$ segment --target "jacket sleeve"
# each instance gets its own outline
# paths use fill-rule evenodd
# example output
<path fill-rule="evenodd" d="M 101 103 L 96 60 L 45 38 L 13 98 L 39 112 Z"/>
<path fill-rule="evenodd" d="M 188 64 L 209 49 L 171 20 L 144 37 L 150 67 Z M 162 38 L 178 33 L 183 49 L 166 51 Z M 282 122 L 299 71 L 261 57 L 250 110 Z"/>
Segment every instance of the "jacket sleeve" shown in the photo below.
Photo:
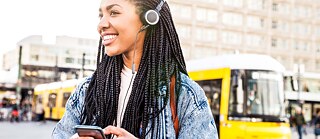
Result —
<path fill-rule="evenodd" d="M 181 139 L 195 138 L 208 139 L 218 139 L 218 135 L 217 130 L 211 110 L 204 92 L 200 86 L 196 83 L 193 81 L 191 81 L 187 84 L 182 84 L 181 91 L 178 100 L 178 105 L 179 129 L 179 133 L 178 138 Z"/>
<path fill-rule="evenodd" d="M 65 107 L 65 112 L 62 118 L 56 125 L 53 130 L 52 134 L 52 138 L 55 139 L 65 139 L 69 138 L 74 134 L 76 133 L 74 129 L 72 128 L 76 125 L 80 124 L 81 109 L 82 109 L 86 89 L 89 83 L 89 79 L 85 79 L 85 81 L 79 84 L 74 91 L 68 100 Z"/>

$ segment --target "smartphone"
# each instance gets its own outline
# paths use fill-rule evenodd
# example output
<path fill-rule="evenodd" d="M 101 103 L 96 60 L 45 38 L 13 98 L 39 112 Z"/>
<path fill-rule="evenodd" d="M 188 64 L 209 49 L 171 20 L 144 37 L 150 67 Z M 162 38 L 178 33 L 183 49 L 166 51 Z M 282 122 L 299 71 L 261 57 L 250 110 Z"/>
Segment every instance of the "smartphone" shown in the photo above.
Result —
<path fill-rule="evenodd" d="M 77 125 L 74 127 L 80 138 L 81 137 L 94 137 L 96 139 L 107 139 L 104 133 L 102 128 L 97 126 L 85 125 Z"/>

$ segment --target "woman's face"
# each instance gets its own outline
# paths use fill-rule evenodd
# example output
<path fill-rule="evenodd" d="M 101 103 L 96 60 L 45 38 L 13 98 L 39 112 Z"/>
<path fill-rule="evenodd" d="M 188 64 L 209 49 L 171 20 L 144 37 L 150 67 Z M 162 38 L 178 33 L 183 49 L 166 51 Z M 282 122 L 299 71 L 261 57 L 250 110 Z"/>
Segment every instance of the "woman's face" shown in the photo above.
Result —
<path fill-rule="evenodd" d="M 102 0 L 100 7 L 101 11 L 100 15 L 102 15 L 100 22 L 98 25 L 98 31 L 102 39 L 102 43 L 105 47 L 106 52 L 108 56 L 113 56 L 121 54 L 124 54 L 128 56 L 132 56 L 134 48 L 135 39 L 136 35 L 140 29 L 143 25 L 138 14 L 137 14 L 135 5 L 134 5 L 128 0 Z M 136 49 L 142 49 L 145 33 L 146 32 L 141 32 L 138 37 Z"/>

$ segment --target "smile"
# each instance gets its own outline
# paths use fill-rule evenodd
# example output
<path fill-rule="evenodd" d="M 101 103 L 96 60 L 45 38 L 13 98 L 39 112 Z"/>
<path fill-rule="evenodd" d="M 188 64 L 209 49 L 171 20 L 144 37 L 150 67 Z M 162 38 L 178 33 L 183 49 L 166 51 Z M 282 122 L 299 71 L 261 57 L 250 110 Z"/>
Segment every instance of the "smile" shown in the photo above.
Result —
<path fill-rule="evenodd" d="M 116 41 L 116 39 L 118 35 L 107 35 L 103 36 L 103 43 L 106 47 L 106 45 L 110 45 L 115 39 Z"/>

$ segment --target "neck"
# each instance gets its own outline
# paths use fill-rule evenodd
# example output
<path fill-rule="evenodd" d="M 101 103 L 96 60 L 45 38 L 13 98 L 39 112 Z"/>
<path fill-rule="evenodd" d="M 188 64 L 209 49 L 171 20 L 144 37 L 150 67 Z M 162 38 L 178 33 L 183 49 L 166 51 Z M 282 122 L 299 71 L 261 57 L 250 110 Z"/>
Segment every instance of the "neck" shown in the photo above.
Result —
<path fill-rule="evenodd" d="M 134 70 L 135 71 L 138 71 L 139 66 L 141 59 L 143 51 L 143 47 L 145 35 L 145 32 L 140 32 L 140 30 L 136 35 L 136 39 L 131 50 L 126 53 L 123 53 L 122 55 L 125 66 L 129 68 Z M 133 68 L 133 63 L 134 65 L 134 69 Z"/>
<path fill-rule="evenodd" d="M 131 69 L 132 69 L 133 63 L 132 64 L 133 59 L 134 58 L 135 69 L 133 70 L 138 71 L 139 66 L 142 55 L 142 52 L 138 50 L 136 50 L 136 52 L 135 57 L 133 57 L 133 52 L 130 54 L 122 54 L 123 59 L 125 66 Z"/>

